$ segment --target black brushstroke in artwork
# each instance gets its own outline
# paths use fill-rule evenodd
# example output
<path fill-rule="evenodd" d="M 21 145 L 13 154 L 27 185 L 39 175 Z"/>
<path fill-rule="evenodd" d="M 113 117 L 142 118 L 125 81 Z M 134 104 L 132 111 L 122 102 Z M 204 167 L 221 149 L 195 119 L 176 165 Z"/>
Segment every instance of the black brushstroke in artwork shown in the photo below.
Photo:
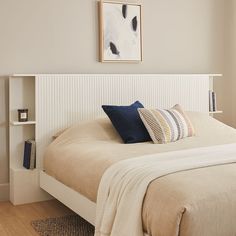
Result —
<path fill-rule="evenodd" d="M 120 52 L 118 51 L 116 45 L 114 43 L 110 42 L 110 48 L 112 53 L 116 55 L 119 55 Z"/>
<path fill-rule="evenodd" d="M 132 27 L 135 32 L 137 29 L 137 23 L 138 25 L 137 20 L 137 16 L 135 16 L 132 20 Z"/>
<path fill-rule="evenodd" d="M 122 14 L 125 19 L 127 16 L 127 5 L 122 5 Z"/>

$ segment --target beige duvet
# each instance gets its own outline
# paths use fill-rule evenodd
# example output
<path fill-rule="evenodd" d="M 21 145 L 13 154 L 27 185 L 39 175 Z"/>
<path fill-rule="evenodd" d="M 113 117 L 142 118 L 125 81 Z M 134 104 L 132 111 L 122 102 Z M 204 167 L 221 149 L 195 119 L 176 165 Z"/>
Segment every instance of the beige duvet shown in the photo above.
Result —
<path fill-rule="evenodd" d="M 236 219 L 236 164 L 230 164 L 218 166 L 198 169 L 180 172 L 162 177 L 154 181 L 149 185 L 143 205 L 143 210 L 142 214 L 144 230 L 150 235 L 157 236 L 236 236 L 236 224 L 234 223 Z M 173 143 L 162 145 L 149 143 L 131 144 L 123 144 L 110 122 L 106 119 L 101 119 L 74 127 L 68 130 L 58 137 L 49 147 L 46 153 L 44 164 L 46 172 L 68 186 L 76 190 L 96 203 L 97 192 L 100 180 L 103 174 L 108 167 L 117 161 L 144 155 L 147 154 L 199 147 L 236 142 L 236 131 L 205 115 L 197 113 L 189 113 L 197 132 L 196 137 L 189 138 Z"/>

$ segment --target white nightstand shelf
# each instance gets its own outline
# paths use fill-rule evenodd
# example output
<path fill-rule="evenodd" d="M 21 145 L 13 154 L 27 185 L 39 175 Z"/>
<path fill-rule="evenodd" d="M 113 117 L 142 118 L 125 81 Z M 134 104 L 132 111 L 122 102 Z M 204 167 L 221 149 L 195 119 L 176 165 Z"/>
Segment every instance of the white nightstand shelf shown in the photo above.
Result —
<path fill-rule="evenodd" d="M 9 123 L 12 123 L 10 124 L 15 126 L 28 125 L 35 125 L 36 123 L 36 121 L 31 121 L 23 122 L 13 121 Z"/>
<path fill-rule="evenodd" d="M 223 111 L 209 111 L 209 114 L 219 114 L 223 113 Z"/>

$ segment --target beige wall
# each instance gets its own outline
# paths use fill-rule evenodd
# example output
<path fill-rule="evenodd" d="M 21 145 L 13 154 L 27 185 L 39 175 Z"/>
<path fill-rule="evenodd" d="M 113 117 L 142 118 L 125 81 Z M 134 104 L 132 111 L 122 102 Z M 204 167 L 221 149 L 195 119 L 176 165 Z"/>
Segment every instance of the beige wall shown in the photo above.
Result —
<path fill-rule="evenodd" d="M 228 35 L 226 45 L 226 50 L 227 56 L 226 54 L 225 73 L 227 78 L 226 82 L 225 97 L 225 101 L 226 99 L 224 106 L 227 112 L 228 112 L 227 116 L 229 120 L 229 122 L 232 126 L 236 127 L 236 14 L 235 16 L 236 10 L 236 1 L 234 0 L 229 0 L 229 6 L 227 14 L 228 15 L 228 19 L 227 23 L 226 28 L 228 28 Z"/>
<path fill-rule="evenodd" d="M 0 0 L 0 21 L 1 37 L 0 50 L 1 54 L 0 61 L 0 74 L 34 72 L 47 73 L 102 73 L 106 72 L 145 73 L 153 72 L 164 73 L 178 73 L 221 72 L 221 43 L 222 13 L 225 0 L 153 0 L 143 1 L 143 14 L 144 60 L 143 64 L 102 64 L 97 62 L 97 16 L 95 0 L 49 0 L 45 1 L 33 0 Z"/>
<path fill-rule="evenodd" d="M 231 45 L 230 43 L 231 48 L 229 49 L 230 53 L 230 57 L 231 61 L 230 68 L 231 73 L 232 73 L 230 78 L 232 82 L 231 90 L 232 96 L 232 103 L 231 107 L 232 113 L 232 123 L 236 128 L 236 14 L 235 16 L 236 10 L 236 2 L 235 0 L 231 0 L 232 4 L 231 13 L 231 17 L 232 21 L 231 26 L 231 31 L 232 33 L 230 37 L 231 39 Z"/>
<path fill-rule="evenodd" d="M 0 0 L 0 76 L 16 73 L 219 73 L 223 72 L 224 50 L 224 24 L 225 0 L 143 0 L 143 23 L 144 57 L 143 63 L 137 64 L 102 64 L 97 61 L 98 40 L 96 0 L 49 0 L 45 1 L 33 0 Z M 6 130 L 6 83 L 5 79 L 0 79 L 0 102 L 1 106 L 0 119 L 0 183 L 5 183 L 7 179 Z M 218 86 L 220 97 L 222 93 L 221 89 L 222 81 Z"/>

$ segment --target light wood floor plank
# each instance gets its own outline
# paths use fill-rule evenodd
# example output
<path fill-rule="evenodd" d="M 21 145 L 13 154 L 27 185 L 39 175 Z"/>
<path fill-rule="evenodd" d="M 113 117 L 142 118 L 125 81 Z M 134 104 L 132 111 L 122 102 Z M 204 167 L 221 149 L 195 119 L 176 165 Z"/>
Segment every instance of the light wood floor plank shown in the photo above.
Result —
<path fill-rule="evenodd" d="M 35 220 L 48 218 L 52 217 L 56 217 L 73 214 L 73 212 L 62 204 L 56 200 L 51 200 L 53 201 L 48 201 L 17 206 L 13 206 L 10 202 L 0 202 L 0 235 L 3 236 L 39 236 L 30 225 L 31 221 Z"/>

